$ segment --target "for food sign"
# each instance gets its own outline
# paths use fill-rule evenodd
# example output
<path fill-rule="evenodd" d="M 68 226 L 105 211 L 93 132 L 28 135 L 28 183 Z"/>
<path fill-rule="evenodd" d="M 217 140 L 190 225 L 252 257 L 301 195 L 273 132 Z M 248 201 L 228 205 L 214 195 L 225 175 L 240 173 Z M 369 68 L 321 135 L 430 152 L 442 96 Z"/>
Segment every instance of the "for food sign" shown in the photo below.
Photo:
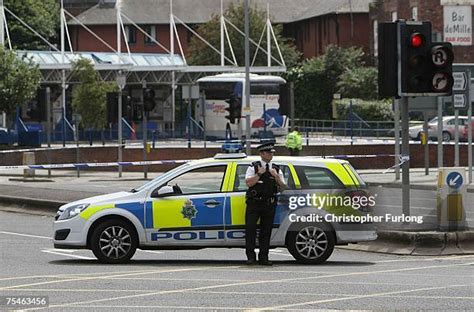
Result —
<path fill-rule="evenodd" d="M 444 41 L 450 42 L 453 45 L 461 46 L 465 46 L 472 45 L 472 11 L 471 6 L 464 5 L 456 6 L 449 5 L 444 7 Z"/>

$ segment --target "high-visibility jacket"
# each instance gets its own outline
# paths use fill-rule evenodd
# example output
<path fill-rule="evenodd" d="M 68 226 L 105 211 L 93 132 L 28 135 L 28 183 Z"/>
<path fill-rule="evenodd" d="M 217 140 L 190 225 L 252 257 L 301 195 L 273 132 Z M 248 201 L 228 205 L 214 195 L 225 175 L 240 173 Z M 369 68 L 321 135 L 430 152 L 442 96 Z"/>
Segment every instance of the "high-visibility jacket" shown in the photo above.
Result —
<path fill-rule="evenodd" d="M 293 131 L 289 133 L 286 138 L 285 145 L 288 149 L 293 149 L 302 150 L 302 138 L 299 132 L 297 131 Z"/>

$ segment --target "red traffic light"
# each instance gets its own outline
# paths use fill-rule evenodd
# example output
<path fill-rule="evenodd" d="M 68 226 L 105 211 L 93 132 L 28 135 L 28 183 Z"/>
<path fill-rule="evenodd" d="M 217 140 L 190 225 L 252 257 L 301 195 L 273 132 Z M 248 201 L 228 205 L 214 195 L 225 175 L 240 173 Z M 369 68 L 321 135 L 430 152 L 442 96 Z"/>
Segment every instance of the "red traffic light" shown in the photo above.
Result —
<path fill-rule="evenodd" d="M 424 39 L 423 35 L 422 35 L 419 33 L 413 33 L 411 37 L 411 45 L 413 48 L 417 48 L 421 47 L 424 43 L 425 40 Z"/>

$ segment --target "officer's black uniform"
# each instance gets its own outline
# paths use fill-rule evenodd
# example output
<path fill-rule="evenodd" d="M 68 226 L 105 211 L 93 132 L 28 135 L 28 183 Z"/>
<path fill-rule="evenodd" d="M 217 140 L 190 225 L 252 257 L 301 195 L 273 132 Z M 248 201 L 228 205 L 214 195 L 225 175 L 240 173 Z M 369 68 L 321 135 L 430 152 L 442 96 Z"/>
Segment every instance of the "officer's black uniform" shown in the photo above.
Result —
<path fill-rule="evenodd" d="M 246 253 L 249 264 L 256 260 L 255 250 L 256 244 L 256 232 L 258 219 L 260 219 L 259 234 L 259 262 L 263 264 L 271 264 L 268 259 L 270 241 L 277 200 L 276 195 L 278 191 L 278 186 L 275 178 L 271 175 L 269 166 L 267 162 L 265 173 L 261 174 L 259 181 L 263 183 L 257 183 L 248 189 L 246 196 L 246 202 L 247 206 L 246 211 Z M 266 150 L 273 150 L 273 144 L 266 143 L 258 147 L 259 151 Z M 251 164 L 257 174 L 258 168 L 261 164 L 259 160 Z M 272 164 L 273 169 L 279 172 L 280 168 L 276 165 Z"/>

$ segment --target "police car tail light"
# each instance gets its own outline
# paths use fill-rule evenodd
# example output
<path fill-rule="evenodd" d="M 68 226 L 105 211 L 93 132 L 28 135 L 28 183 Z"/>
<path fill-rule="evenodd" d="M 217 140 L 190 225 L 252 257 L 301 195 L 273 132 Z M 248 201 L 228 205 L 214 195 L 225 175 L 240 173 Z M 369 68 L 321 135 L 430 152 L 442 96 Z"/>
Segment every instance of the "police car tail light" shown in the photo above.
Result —
<path fill-rule="evenodd" d="M 345 193 L 345 196 L 351 197 L 353 205 L 353 208 L 358 210 L 362 212 L 370 212 L 371 210 L 370 201 L 368 200 L 370 195 L 366 191 L 362 190 L 352 190 Z"/>

